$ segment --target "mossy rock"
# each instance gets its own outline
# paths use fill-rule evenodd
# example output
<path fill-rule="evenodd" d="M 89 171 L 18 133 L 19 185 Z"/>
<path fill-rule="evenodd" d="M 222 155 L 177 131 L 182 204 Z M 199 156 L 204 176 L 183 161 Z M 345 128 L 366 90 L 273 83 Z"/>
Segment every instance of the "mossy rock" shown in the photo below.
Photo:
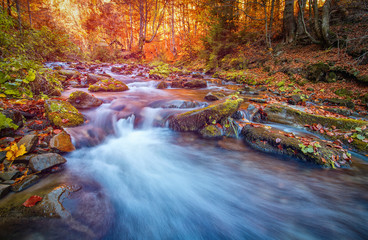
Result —
<path fill-rule="evenodd" d="M 209 101 L 216 101 L 220 99 L 225 97 L 225 94 L 221 92 L 208 92 L 210 93 L 206 94 L 205 99 Z"/>
<path fill-rule="evenodd" d="M 203 138 L 208 139 L 218 139 L 222 137 L 223 135 L 222 129 L 218 126 L 214 125 L 210 124 L 212 125 L 209 125 L 200 130 L 199 132 Z"/>
<path fill-rule="evenodd" d="M 55 126 L 66 127 L 72 127 L 80 125 L 84 123 L 84 118 L 82 114 L 73 106 L 69 102 L 58 100 L 46 100 L 45 103 L 45 110 L 47 117 Z"/>
<path fill-rule="evenodd" d="M 164 81 L 162 81 L 157 85 L 157 89 L 164 89 L 168 88 L 168 84 Z"/>
<path fill-rule="evenodd" d="M 58 70 L 58 74 L 62 76 L 67 80 L 71 78 L 73 78 L 80 77 L 81 75 L 81 73 L 77 71 L 73 70 Z"/>
<path fill-rule="evenodd" d="M 120 92 L 124 91 L 129 90 L 128 86 L 122 82 L 120 81 L 115 80 L 111 78 L 109 79 L 105 79 L 98 82 L 94 84 L 89 86 L 88 90 L 92 92 L 97 92 L 101 91 L 108 92 Z"/>
<path fill-rule="evenodd" d="M 321 63 L 322 62 L 318 63 L 307 66 L 306 71 L 306 78 L 311 81 L 314 82 L 321 82 L 326 81 L 326 76 L 330 68 L 329 64 Z"/>
<path fill-rule="evenodd" d="M 238 109 L 243 99 L 233 96 L 226 99 L 219 103 L 211 105 L 202 109 L 198 109 L 187 112 L 180 114 L 174 115 L 171 119 L 169 124 L 170 128 L 177 131 L 181 131 L 185 132 L 190 131 L 198 131 L 206 126 L 206 125 L 219 123 L 223 119 L 228 117 L 235 113 Z"/>
<path fill-rule="evenodd" d="M 197 88 L 206 88 L 207 86 L 207 81 L 203 80 L 195 79 L 196 80 L 191 80 L 187 82 L 186 82 L 183 84 L 184 88 L 188 88 L 192 89 Z"/>
<path fill-rule="evenodd" d="M 289 137 L 287 133 L 275 128 L 272 128 L 268 126 L 256 124 L 256 126 L 250 125 L 246 125 L 242 130 L 242 135 L 245 143 L 252 147 L 264 152 L 278 154 L 287 156 L 316 164 L 328 168 L 350 167 L 350 159 L 343 160 L 348 154 L 346 150 L 333 147 L 332 144 L 324 141 L 318 141 L 318 144 L 314 144 L 315 147 L 308 148 L 312 151 L 306 151 L 306 147 L 299 137 Z"/>
<path fill-rule="evenodd" d="M 326 99 L 322 102 L 329 104 L 329 105 L 342 106 L 347 107 L 351 109 L 354 109 L 355 105 L 352 101 L 345 99 L 332 98 L 330 99 Z"/>
<path fill-rule="evenodd" d="M 95 74 L 87 74 L 87 83 L 90 84 L 94 84 L 99 81 L 108 79 L 108 77 Z"/>
<path fill-rule="evenodd" d="M 69 102 L 75 107 L 79 109 L 87 109 L 100 106 L 103 102 L 103 101 L 85 92 L 81 91 L 76 91 L 72 93 L 71 93 L 68 99 L 68 103 Z"/>
<path fill-rule="evenodd" d="M 307 113 L 302 111 L 300 111 L 290 107 L 278 104 L 274 104 L 267 106 L 264 110 L 264 112 L 267 113 L 267 121 L 274 122 L 298 127 L 306 125 L 306 124 L 311 125 L 318 123 L 322 124 L 325 127 L 330 128 L 333 126 L 337 127 L 338 129 L 347 130 L 355 129 L 357 127 L 368 126 L 368 122 L 360 120 L 345 118 L 339 118 L 329 117 Z"/>

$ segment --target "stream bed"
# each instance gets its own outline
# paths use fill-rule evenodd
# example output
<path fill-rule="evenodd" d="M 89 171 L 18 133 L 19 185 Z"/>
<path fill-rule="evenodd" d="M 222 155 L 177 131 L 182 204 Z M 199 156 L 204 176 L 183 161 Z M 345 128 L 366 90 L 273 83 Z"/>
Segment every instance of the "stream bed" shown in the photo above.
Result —
<path fill-rule="evenodd" d="M 368 166 L 366 161 L 355 157 L 352 169 L 328 170 L 293 159 L 261 153 L 246 146 L 241 139 L 227 138 L 220 140 L 205 140 L 194 134 L 173 132 L 162 123 L 168 115 L 189 109 L 166 108 L 164 104 L 179 105 L 191 101 L 197 107 L 205 106 L 204 94 L 214 89 L 230 93 L 229 88 L 211 83 L 207 89 L 155 89 L 158 82 L 143 78 L 115 75 L 106 68 L 106 72 L 118 80 L 126 82 L 130 90 L 119 93 L 93 93 L 97 97 L 102 99 L 106 102 L 96 109 L 82 111 L 88 119 L 88 124 L 79 127 L 67 129 L 78 149 L 67 156 L 66 171 L 84 178 L 97 180 L 113 205 L 114 212 L 107 212 L 112 223 L 103 239 L 296 239 L 368 239 Z M 23 238 L 26 239 L 53 239 L 52 234 L 45 231 L 39 234 L 40 238 Z M 63 94 L 67 96 L 73 91 L 86 89 L 70 89 Z M 63 239 L 75 239 L 74 236 L 63 235 Z"/>

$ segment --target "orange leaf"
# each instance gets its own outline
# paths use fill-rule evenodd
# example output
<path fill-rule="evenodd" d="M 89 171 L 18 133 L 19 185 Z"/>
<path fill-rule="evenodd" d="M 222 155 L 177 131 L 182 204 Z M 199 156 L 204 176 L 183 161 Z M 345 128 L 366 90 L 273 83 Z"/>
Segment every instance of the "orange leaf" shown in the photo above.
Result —
<path fill-rule="evenodd" d="M 23 203 L 22 205 L 26 207 L 33 207 L 35 204 L 43 199 L 42 197 L 35 195 L 33 196 L 32 196 Z"/>
<path fill-rule="evenodd" d="M 52 131 L 56 134 L 62 133 L 61 132 L 63 131 L 59 129 L 56 129 Z"/>

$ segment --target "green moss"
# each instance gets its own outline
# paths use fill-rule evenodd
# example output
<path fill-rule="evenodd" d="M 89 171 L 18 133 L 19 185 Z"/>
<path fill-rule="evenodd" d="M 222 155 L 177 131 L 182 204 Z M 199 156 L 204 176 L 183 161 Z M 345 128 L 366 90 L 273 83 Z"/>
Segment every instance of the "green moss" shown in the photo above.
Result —
<path fill-rule="evenodd" d="M 214 125 L 209 125 L 200 130 L 200 135 L 201 133 L 202 137 L 209 139 L 219 138 L 222 137 L 222 132 L 220 128 Z"/>
<path fill-rule="evenodd" d="M 102 80 L 94 84 L 89 86 L 88 90 L 92 92 L 104 91 L 115 92 L 119 92 L 129 90 L 128 86 L 122 82 L 112 79 L 105 79 L 107 80 Z"/>
<path fill-rule="evenodd" d="M 45 108 L 46 114 L 48 118 L 54 125 L 64 127 L 71 127 L 80 125 L 84 123 L 84 118 L 82 114 L 74 107 L 68 102 L 63 101 L 59 100 L 47 100 L 45 103 Z"/>
<path fill-rule="evenodd" d="M 15 124 L 14 124 L 12 119 L 8 118 L 3 114 L 0 111 L 0 130 L 8 128 L 11 128 L 15 130 L 19 127 Z"/>

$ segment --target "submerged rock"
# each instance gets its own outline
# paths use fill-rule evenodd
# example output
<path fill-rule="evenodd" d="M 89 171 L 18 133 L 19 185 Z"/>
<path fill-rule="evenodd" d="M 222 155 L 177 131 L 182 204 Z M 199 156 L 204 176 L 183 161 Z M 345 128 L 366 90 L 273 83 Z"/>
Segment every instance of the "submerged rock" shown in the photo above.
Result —
<path fill-rule="evenodd" d="M 219 103 L 200 109 L 198 109 L 180 114 L 174 115 L 171 119 L 169 123 L 170 128 L 177 131 L 197 131 L 210 124 L 215 124 L 226 118 L 230 116 L 237 111 L 240 105 L 243 100 L 240 98 L 234 96 L 229 98 L 228 98 Z"/>
<path fill-rule="evenodd" d="M 59 100 L 49 100 L 45 101 L 45 110 L 47 117 L 54 125 L 64 127 L 71 127 L 80 125 L 84 123 L 84 118 L 82 114 L 73 106 L 68 102 Z"/>
<path fill-rule="evenodd" d="M 76 91 L 72 93 L 71 93 L 68 99 L 68 103 L 69 102 L 75 107 L 79 109 L 87 109 L 100 106 L 103 102 L 103 101 L 85 92 L 81 91 Z"/>
<path fill-rule="evenodd" d="M 16 183 L 11 186 L 11 190 L 14 192 L 18 192 L 22 191 L 31 186 L 40 180 L 38 175 L 29 175 L 27 176 L 19 182 Z"/>
<path fill-rule="evenodd" d="M 347 150 L 340 148 L 336 148 L 333 143 L 321 140 L 316 141 L 298 137 L 286 132 L 260 124 L 253 125 L 252 123 L 244 127 L 241 132 L 244 139 L 245 143 L 255 148 L 264 152 L 281 154 L 296 158 L 329 168 L 349 167 L 351 160 L 347 151 Z"/>
<path fill-rule="evenodd" d="M 6 195 L 10 192 L 10 185 L 0 184 L 0 198 L 4 197 Z"/>

